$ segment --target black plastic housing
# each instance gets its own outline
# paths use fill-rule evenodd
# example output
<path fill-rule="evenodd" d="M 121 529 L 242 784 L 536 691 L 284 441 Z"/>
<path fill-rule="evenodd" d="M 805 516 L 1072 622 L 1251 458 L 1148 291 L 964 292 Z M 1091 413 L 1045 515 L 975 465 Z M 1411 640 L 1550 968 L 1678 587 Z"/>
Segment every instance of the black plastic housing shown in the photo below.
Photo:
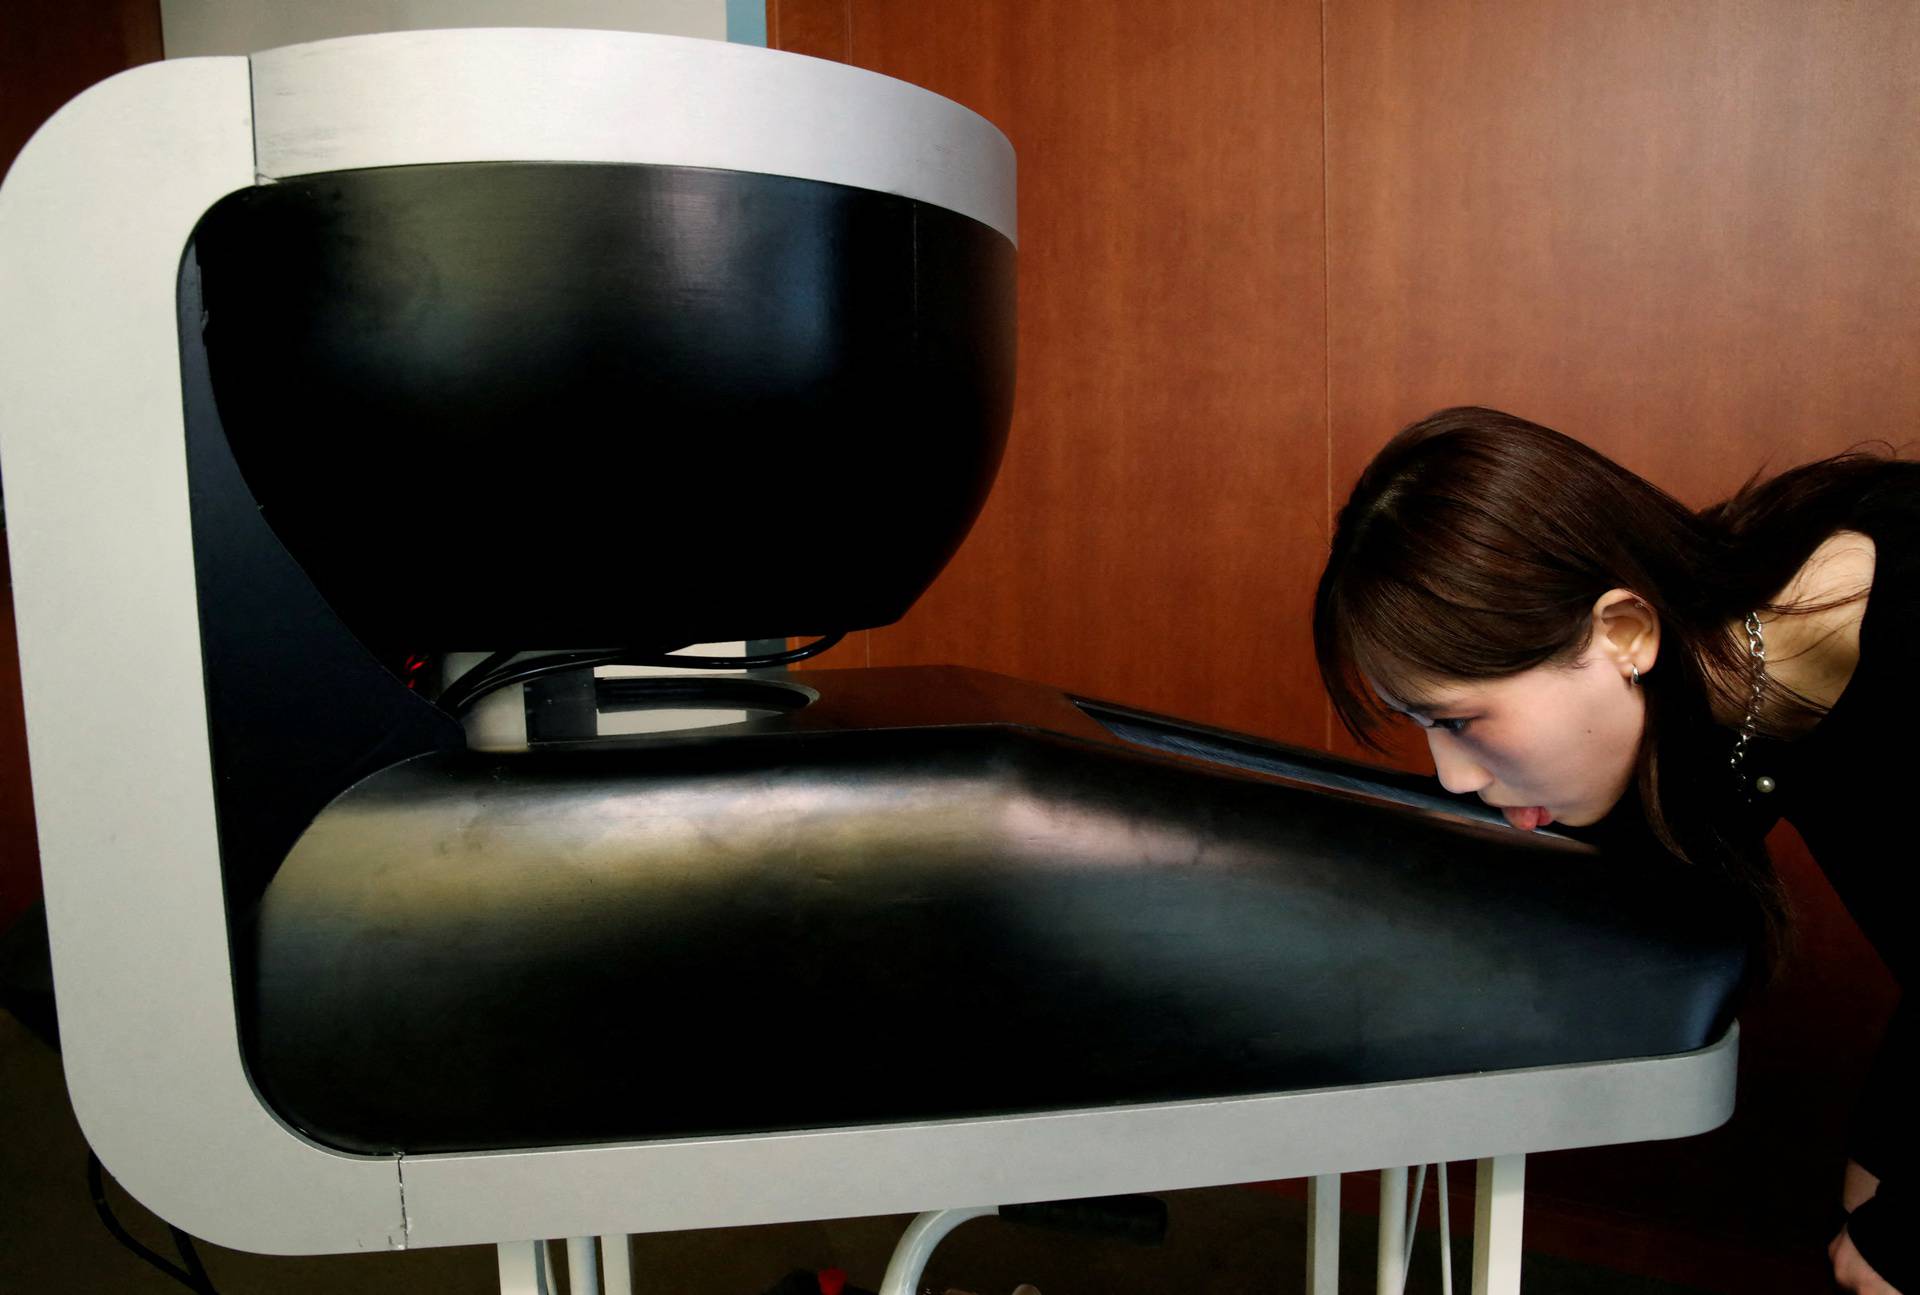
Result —
<path fill-rule="evenodd" d="M 212 207 L 193 236 L 204 291 L 204 336 L 215 400 L 241 474 L 272 529 L 350 629 L 380 655 L 549 645 L 645 646 L 821 634 L 896 621 L 951 558 L 985 500 L 1005 446 L 1015 372 L 1014 247 L 1004 235 L 964 215 L 892 194 L 779 176 L 672 166 L 492 163 L 372 169 L 292 179 L 239 191 Z"/>

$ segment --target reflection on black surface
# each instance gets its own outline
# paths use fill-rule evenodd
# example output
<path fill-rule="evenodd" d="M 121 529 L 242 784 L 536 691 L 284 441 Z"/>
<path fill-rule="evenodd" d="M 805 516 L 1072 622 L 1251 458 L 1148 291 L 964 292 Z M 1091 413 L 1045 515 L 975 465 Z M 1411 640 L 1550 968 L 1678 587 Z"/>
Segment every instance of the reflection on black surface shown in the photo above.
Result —
<path fill-rule="evenodd" d="M 1076 700 L 1078 707 L 1110 732 L 1125 741 L 1183 756 L 1381 799 L 1419 809 L 1480 822 L 1505 823 L 1503 817 L 1483 803 L 1410 786 L 1357 777 L 1284 748 L 1237 737 L 1213 733 L 1131 712 Z"/>

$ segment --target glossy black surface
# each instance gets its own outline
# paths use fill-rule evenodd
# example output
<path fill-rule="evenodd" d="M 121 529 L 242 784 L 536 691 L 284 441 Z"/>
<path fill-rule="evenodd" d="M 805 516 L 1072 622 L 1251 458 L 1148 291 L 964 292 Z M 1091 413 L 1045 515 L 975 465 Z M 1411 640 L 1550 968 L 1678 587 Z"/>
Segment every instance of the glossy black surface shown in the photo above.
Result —
<path fill-rule="evenodd" d="M 355 1150 L 451 1150 L 654 1138 L 1217 1096 L 1671 1053 L 1703 1046 L 1723 1032 L 1745 960 L 1721 902 L 1646 859 L 1606 857 L 1587 845 L 1399 802 L 1413 779 L 1150 716 L 1190 744 L 1181 757 L 1122 741 L 1059 692 L 973 671 L 808 671 L 820 700 L 793 713 L 689 736 L 557 743 L 535 752 L 428 756 L 369 778 L 326 810 L 293 850 L 260 908 L 257 1001 L 246 1032 L 253 1078 L 280 1113 L 316 1139 Z M 1206 762 L 1209 747 L 1345 776 L 1343 790 Z"/>
<path fill-rule="evenodd" d="M 178 273 L 178 300 L 190 515 L 222 880 L 230 916 L 246 914 L 300 833 L 321 809 L 356 780 L 419 753 L 465 747 L 462 726 L 407 688 L 344 626 L 267 523 L 241 477 L 215 405 L 203 339 L 200 265 L 190 245 Z M 235 981 L 243 996 L 252 982 L 243 969 Z"/>
<path fill-rule="evenodd" d="M 1004 449 L 1014 383 L 1014 248 L 1000 233 L 954 212 L 892 195 L 785 177 L 679 167 L 509 163 L 423 166 L 335 173 L 246 188 L 214 206 L 194 234 L 204 281 L 205 337 L 217 407 L 242 475 L 269 524 L 351 630 L 380 654 L 557 645 L 644 648 L 850 630 L 895 621 L 943 568 L 981 508 Z"/>

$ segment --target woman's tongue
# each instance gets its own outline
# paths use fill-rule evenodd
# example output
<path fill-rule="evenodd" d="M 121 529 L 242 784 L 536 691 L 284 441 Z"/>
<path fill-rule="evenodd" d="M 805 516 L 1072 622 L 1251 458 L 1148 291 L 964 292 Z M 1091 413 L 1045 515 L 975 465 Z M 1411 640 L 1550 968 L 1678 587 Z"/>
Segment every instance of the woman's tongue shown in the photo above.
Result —
<path fill-rule="evenodd" d="M 1543 807 L 1537 806 L 1514 808 L 1502 808 L 1502 813 L 1511 826 L 1524 831 L 1533 831 L 1546 826 L 1552 822 L 1552 815 Z"/>

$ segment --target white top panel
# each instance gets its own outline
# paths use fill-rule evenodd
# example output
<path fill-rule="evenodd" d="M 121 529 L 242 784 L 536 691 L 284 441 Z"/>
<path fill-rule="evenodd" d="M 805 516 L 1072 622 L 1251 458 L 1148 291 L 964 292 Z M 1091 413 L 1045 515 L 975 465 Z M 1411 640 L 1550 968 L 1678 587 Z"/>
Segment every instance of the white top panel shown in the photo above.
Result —
<path fill-rule="evenodd" d="M 983 222 L 1016 241 L 1014 155 L 1007 138 L 981 116 L 923 88 L 838 63 L 744 45 L 631 33 L 538 29 L 469 29 L 351 37 L 266 51 L 252 56 L 257 168 L 265 179 L 378 166 L 484 161 L 566 161 L 685 165 L 798 177 L 892 193 L 942 206 Z"/>
<path fill-rule="evenodd" d="M 160 0 L 163 43 L 167 58 L 249 54 L 278 46 L 379 32 L 475 27 L 555 27 L 647 32 L 727 40 L 726 0 L 330 0 L 324 4 L 264 4 L 257 0 Z"/>

